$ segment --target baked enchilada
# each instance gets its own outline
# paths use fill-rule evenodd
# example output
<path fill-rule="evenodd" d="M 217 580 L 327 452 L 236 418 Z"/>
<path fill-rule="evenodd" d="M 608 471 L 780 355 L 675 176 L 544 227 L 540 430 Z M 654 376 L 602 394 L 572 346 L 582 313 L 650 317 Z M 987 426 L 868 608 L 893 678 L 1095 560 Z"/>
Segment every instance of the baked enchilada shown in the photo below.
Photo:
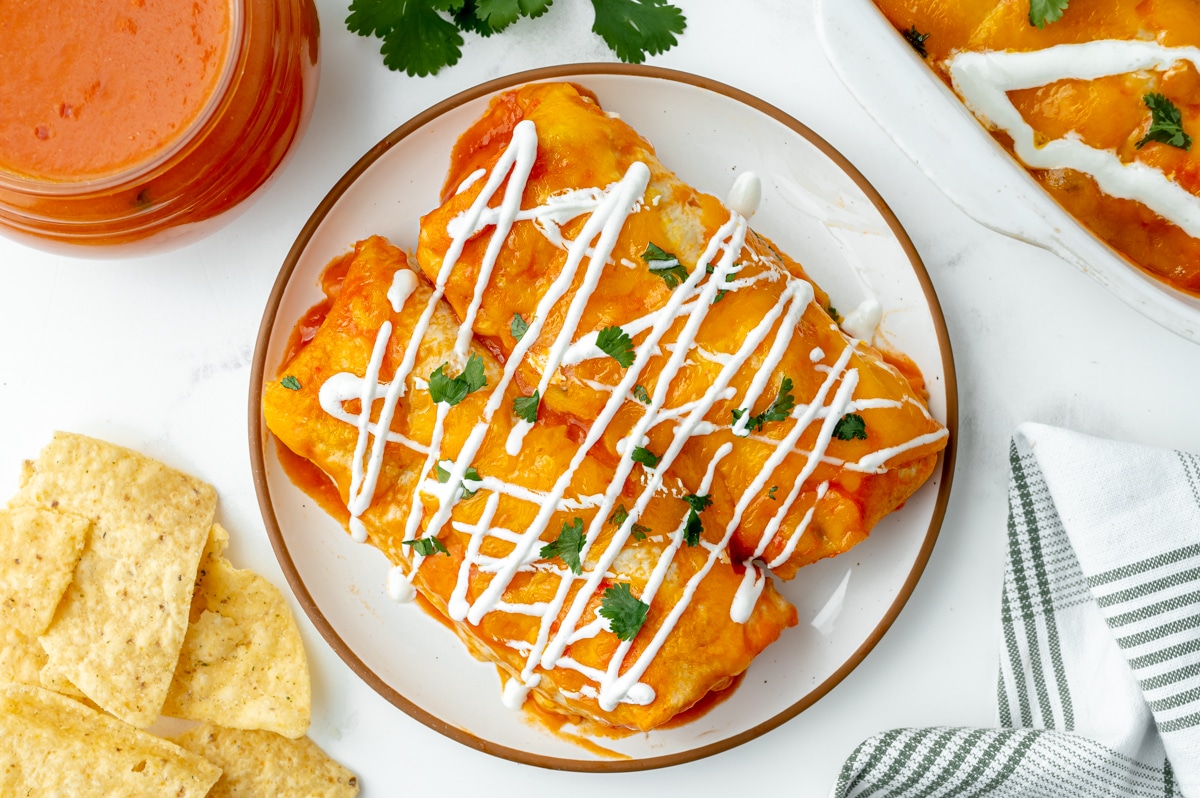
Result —
<path fill-rule="evenodd" d="M 1152 276 L 1180 290 L 1200 295 L 1200 148 L 1191 143 L 1200 133 L 1200 6 L 1193 0 L 1109 0 L 1087 3 L 1031 3 L 1027 0 L 874 0 L 877 6 L 976 115 L 1057 202 L 1110 246 Z"/>
<path fill-rule="evenodd" d="M 892 366 L 879 351 L 841 331 L 801 267 L 747 227 L 755 203 L 752 180 L 730 202 L 740 213 L 682 183 L 658 161 L 651 146 L 585 92 L 567 84 L 538 84 L 501 95 L 458 141 L 440 205 L 423 218 L 415 258 L 377 238 L 358 243 L 321 326 L 264 390 L 265 421 L 281 443 L 322 470 L 338 488 L 351 534 L 380 548 L 394 565 L 397 596 L 410 586 L 444 615 L 474 654 L 499 666 L 513 704 L 528 695 L 548 709 L 633 729 L 653 729 L 735 679 L 797 617 L 771 580 L 854 545 L 928 478 L 947 433 L 925 408 L 917 372 Z"/>

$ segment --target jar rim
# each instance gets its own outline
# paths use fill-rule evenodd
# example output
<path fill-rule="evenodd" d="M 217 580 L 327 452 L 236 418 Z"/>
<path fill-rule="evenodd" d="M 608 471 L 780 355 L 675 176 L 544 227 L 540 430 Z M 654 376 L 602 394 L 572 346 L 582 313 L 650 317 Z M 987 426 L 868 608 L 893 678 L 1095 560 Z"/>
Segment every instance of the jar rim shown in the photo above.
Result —
<path fill-rule="evenodd" d="M 59 180 L 30 177 L 0 169 L 0 188 L 33 195 L 54 196 L 67 196 L 111 189 L 140 178 L 162 167 L 194 141 L 199 134 L 207 128 L 221 106 L 232 85 L 245 48 L 246 16 L 244 10 L 246 0 L 227 0 L 229 11 L 229 43 L 217 82 L 200 111 L 180 134 L 167 146 L 147 160 L 106 175 L 82 180 Z"/>

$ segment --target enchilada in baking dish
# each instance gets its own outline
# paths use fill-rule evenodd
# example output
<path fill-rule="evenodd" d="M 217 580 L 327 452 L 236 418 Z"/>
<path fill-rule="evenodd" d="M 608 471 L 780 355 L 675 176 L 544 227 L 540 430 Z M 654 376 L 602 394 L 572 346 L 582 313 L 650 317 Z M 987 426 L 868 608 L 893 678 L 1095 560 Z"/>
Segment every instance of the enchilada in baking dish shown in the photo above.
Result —
<path fill-rule="evenodd" d="M 424 218 L 414 264 L 380 238 L 359 242 L 332 307 L 317 332 L 264 392 L 265 421 L 281 442 L 329 475 L 348 508 L 350 532 L 382 549 L 410 585 L 446 616 L 474 654 L 499 665 L 513 701 L 528 694 L 548 708 L 630 728 L 652 729 L 731 681 L 796 618 L 770 579 L 851 547 L 925 480 L 947 438 L 911 381 L 873 348 L 840 332 L 800 267 L 747 227 L 754 191 L 733 198 L 741 214 L 683 184 L 659 163 L 650 145 L 575 86 L 545 83 L 501 95 L 456 146 L 441 205 Z"/>
<path fill-rule="evenodd" d="M 1200 147 L 1193 146 L 1192 137 L 1200 135 L 1200 8 L 1194 0 L 1111 0 L 1067 5 L 1060 17 L 1036 13 L 1028 0 L 875 0 L 878 7 L 967 105 L 1056 201 L 1108 244 L 1146 272 L 1180 290 L 1200 295 Z M 1046 9 L 1059 4 L 1032 4 Z"/>

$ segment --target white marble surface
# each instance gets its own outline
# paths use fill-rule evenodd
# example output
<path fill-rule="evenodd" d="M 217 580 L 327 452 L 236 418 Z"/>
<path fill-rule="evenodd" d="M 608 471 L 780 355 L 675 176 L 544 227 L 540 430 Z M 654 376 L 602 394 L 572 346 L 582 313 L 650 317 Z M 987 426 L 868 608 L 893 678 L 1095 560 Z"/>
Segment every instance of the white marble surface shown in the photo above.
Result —
<path fill-rule="evenodd" d="M 313 739 L 360 775 L 364 796 L 455 794 L 472 788 L 502 797 L 558 792 L 600 797 L 621 789 L 640 794 L 714 794 L 766 786 L 797 797 L 825 795 L 846 755 L 868 734 L 902 725 L 986 725 L 992 722 L 1009 437 L 1016 423 L 1032 419 L 1117 438 L 1199 451 L 1200 349 L 1151 323 L 1050 254 L 991 233 L 962 215 L 897 150 L 837 81 L 817 42 L 810 0 L 758 0 L 754 3 L 678 0 L 690 21 L 679 47 L 649 62 L 712 77 L 770 101 L 815 129 L 855 163 L 896 211 L 926 262 L 945 310 L 958 368 L 961 413 L 956 480 L 940 541 L 908 605 L 879 645 L 843 683 L 799 717 L 749 744 L 701 761 L 657 771 L 612 775 L 551 772 L 507 762 L 462 746 L 422 726 L 374 694 L 328 649 L 302 614 L 299 619 L 310 654 L 314 684 Z M 434 78 L 416 79 L 386 71 L 377 54 L 378 43 L 345 31 L 346 0 L 318 0 L 323 29 L 321 85 L 314 118 L 291 163 L 241 216 L 206 240 L 165 255 L 125 261 L 80 260 L 41 253 L 0 239 L 0 410 L 0 495 L 15 490 L 20 460 L 35 456 L 55 428 L 79 431 L 141 449 L 214 484 L 220 493 L 219 520 L 233 531 L 232 559 L 286 585 L 261 524 L 250 474 L 246 429 L 250 359 L 263 305 L 292 239 L 325 192 L 368 147 L 417 112 L 480 81 L 541 65 L 612 58 L 590 29 L 591 8 L 581 0 L 559 0 L 548 15 L 488 40 L 469 38 L 461 63 Z"/>

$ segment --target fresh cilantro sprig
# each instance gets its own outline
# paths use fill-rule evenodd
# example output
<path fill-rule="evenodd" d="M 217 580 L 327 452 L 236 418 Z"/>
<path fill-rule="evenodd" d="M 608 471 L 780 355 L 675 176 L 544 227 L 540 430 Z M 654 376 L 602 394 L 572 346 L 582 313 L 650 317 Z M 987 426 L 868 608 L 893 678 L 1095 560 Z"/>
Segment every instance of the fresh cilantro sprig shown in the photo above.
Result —
<path fill-rule="evenodd" d="M 560 558 L 572 572 L 578 575 L 582 573 L 582 564 L 580 558 L 580 554 L 585 542 L 583 520 L 579 517 L 574 517 L 570 524 L 563 522 L 559 536 L 553 541 L 543 546 L 540 551 L 540 558 L 547 559 Z"/>
<path fill-rule="evenodd" d="M 1191 136 L 1183 130 L 1182 115 L 1178 107 L 1163 95 L 1158 93 L 1148 93 L 1143 98 L 1143 102 L 1151 110 L 1152 120 L 1148 133 L 1135 145 L 1139 149 L 1151 141 L 1163 143 L 1186 151 L 1190 149 L 1192 142 Z"/>
<path fill-rule="evenodd" d="M 514 414 L 519 418 L 530 423 L 535 423 L 537 419 L 538 410 L 540 402 L 540 393 L 536 389 L 531 396 L 521 396 L 514 398 L 513 403 Z"/>
<path fill-rule="evenodd" d="M 781 381 L 777 394 L 769 406 L 761 413 L 749 417 L 746 422 L 745 427 L 748 432 L 761 430 L 766 423 L 786 420 L 791 414 L 795 406 L 795 400 L 792 394 L 793 382 L 790 377 L 784 376 Z M 735 425 L 748 411 L 736 407 L 731 411 Z"/>
<path fill-rule="evenodd" d="M 513 318 L 510 324 L 510 331 L 515 340 L 519 342 L 528 330 L 529 326 L 520 314 L 514 313 Z"/>
<path fill-rule="evenodd" d="M 481 478 L 474 466 L 470 466 L 465 470 L 462 482 L 460 485 L 462 499 L 471 498 L 476 494 L 477 490 L 471 490 L 466 487 L 466 482 L 470 481 L 479 482 Z M 435 474 L 438 482 L 444 484 L 448 482 L 450 478 L 450 472 L 439 463 L 435 463 Z"/>
<path fill-rule="evenodd" d="M 597 613 L 609 620 L 610 629 L 621 640 L 628 641 L 634 638 L 644 623 L 649 609 L 648 605 L 632 595 L 629 583 L 621 582 L 606 589 L 602 596 L 601 606 Z"/>
<path fill-rule="evenodd" d="M 1029 23 L 1041 29 L 1047 24 L 1053 23 L 1059 20 L 1069 5 L 1069 0 L 1030 0 Z"/>
<path fill-rule="evenodd" d="M 703 525 L 699 514 L 710 507 L 713 501 L 710 495 L 702 495 L 690 494 L 683 497 L 685 502 L 689 505 L 689 512 L 685 526 L 685 541 L 688 546 L 694 546 L 699 545 L 703 531 Z"/>
<path fill-rule="evenodd" d="M 924 59 L 928 59 L 928 53 L 925 42 L 931 35 L 927 33 L 923 34 L 918 31 L 914 24 L 910 26 L 909 30 L 904 32 L 904 36 L 913 49 Z"/>
<path fill-rule="evenodd" d="M 675 255 L 667 252 L 652 242 L 648 242 L 646 250 L 640 255 L 651 273 L 663 279 L 669 289 L 673 289 L 688 279 L 689 274 L 686 268 Z"/>
<path fill-rule="evenodd" d="M 439 366 L 430 376 L 428 381 L 430 396 L 435 403 L 445 402 L 451 406 L 457 405 L 471 393 L 487 385 L 483 361 L 479 355 L 472 353 L 469 357 L 466 365 L 460 374 L 452 378 L 445 374 L 446 362 Z"/>
<path fill-rule="evenodd" d="M 603 329 L 598 334 L 596 344 L 600 350 L 614 359 L 624 368 L 628 368 L 635 361 L 635 356 L 632 339 L 621 327 L 613 325 Z"/>
<path fill-rule="evenodd" d="M 402 545 L 410 546 L 414 552 L 422 556 L 430 556 L 436 553 L 440 553 L 449 556 L 448 548 L 436 537 L 424 537 L 422 538 L 402 541 Z"/>
<path fill-rule="evenodd" d="M 840 440 L 847 441 L 856 439 L 863 440 L 867 440 L 867 433 L 864 419 L 859 415 L 855 413 L 850 413 L 843 416 L 837 423 L 832 435 Z"/>
<path fill-rule="evenodd" d="M 645 404 L 650 405 L 652 402 L 650 395 L 644 385 L 640 384 L 636 384 L 632 392 L 635 399 Z"/>
<path fill-rule="evenodd" d="M 463 32 L 471 32 L 486 37 L 503 31 L 522 17 L 539 18 L 550 8 L 553 0 L 351 0 L 345 24 L 350 31 L 363 36 L 373 36 L 382 40 L 381 53 L 387 68 L 414 76 L 431 75 L 458 62 L 462 56 Z M 661 54 L 677 44 L 676 36 L 684 31 L 687 21 L 679 9 L 665 0 L 592 0 L 595 16 L 592 29 L 623 62 L 642 63 L 647 55 Z"/>
<path fill-rule="evenodd" d="M 288 375 L 280 380 L 280 385 L 284 388 L 293 391 L 299 391 L 301 388 L 301 384 L 297 378 L 293 375 Z"/>

